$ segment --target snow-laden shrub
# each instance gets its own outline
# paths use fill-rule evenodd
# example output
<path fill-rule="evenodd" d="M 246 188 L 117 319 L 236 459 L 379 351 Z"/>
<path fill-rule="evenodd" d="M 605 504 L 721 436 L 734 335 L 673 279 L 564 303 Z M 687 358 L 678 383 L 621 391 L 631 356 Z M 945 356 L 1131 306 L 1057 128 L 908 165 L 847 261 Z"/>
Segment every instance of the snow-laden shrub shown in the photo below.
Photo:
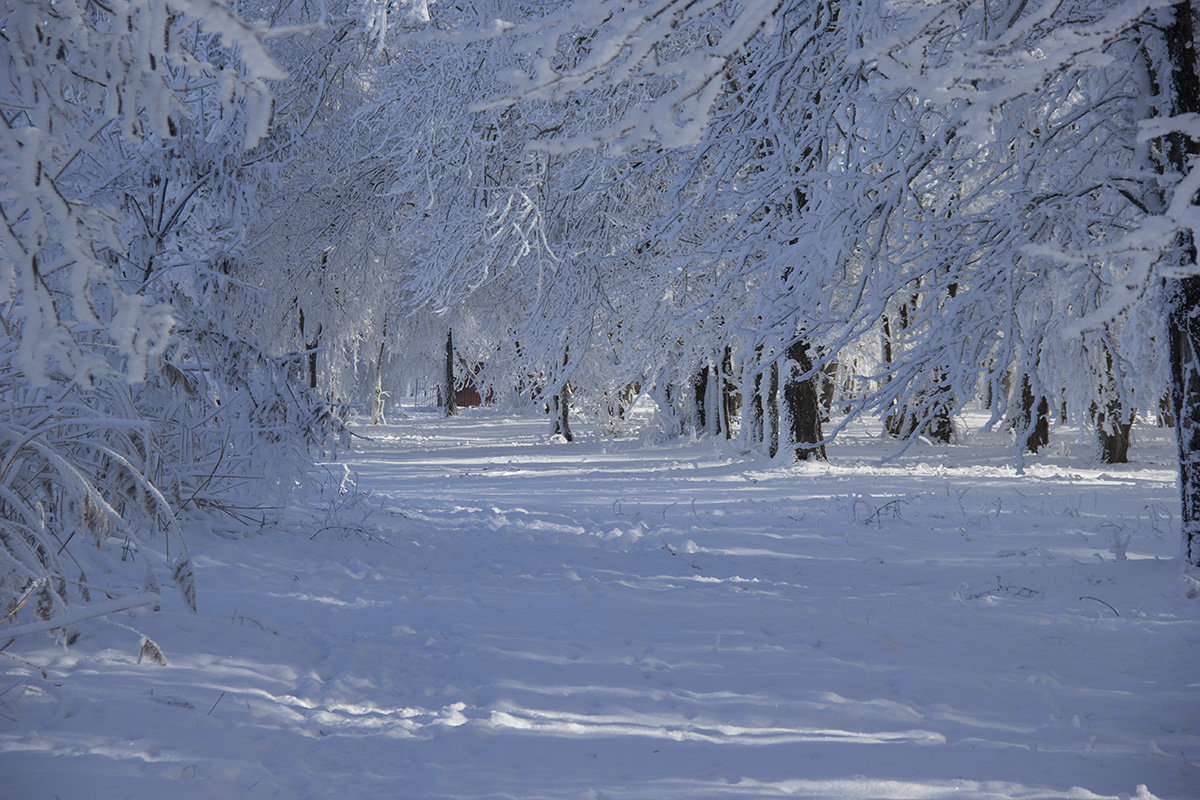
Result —
<path fill-rule="evenodd" d="M 176 511 L 177 505 L 159 489 L 154 480 L 164 470 L 153 421 L 139 416 L 129 385 L 107 380 L 89 388 L 71 380 L 34 388 L 12 364 L 14 346 L 8 341 L 0 352 L 0 405 L 7 410 L 0 422 L 0 600 L 5 621 L 48 620 L 61 615 L 70 604 L 114 597 L 137 587 L 157 593 L 162 565 L 151 564 L 139 543 L 154 536 L 168 557 L 166 568 L 194 608 L 195 592 L 192 570 Z M 119 562 L 132 560 L 137 564 L 122 568 Z"/>
<path fill-rule="evenodd" d="M 12 364 L 13 342 L 5 342 L 0 358 L 0 466 L 0 616 L 11 625 L 56 618 L 70 607 L 136 591 L 157 592 L 164 575 L 177 585 L 189 607 L 195 608 L 196 588 L 186 540 L 190 530 L 259 525 L 285 505 L 316 455 L 325 451 L 346 431 L 338 415 L 298 381 L 301 356 L 274 356 L 228 332 L 209 328 L 182 330 L 151 379 L 135 387 L 119 380 L 102 380 L 90 387 L 68 379 L 35 389 Z"/>
<path fill-rule="evenodd" d="M 208 282 L 220 257 L 241 247 L 246 221 L 261 213 L 257 190 L 270 179 L 278 147 L 247 154 L 270 135 L 274 107 L 267 81 L 286 77 L 267 47 L 264 27 L 249 24 L 222 3 L 181 2 L 166 12 L 156 0 L 123 0 L 102 4 L 65 0 L 3 2 L 0 69 L 5 75 L 5 125 L 0 126 L 0 448 L 0 637 L 62 627 L 114 610 L 119 600 L 143 590 L 153 603 L 163 575 L 178 585 L 188 606 L 195 607 L 196 587 L 184 539 L 193 527 L 213 527 L 220 520 L 248 523 L 280 502 L 341 423 L 298 379 L 300 358 L 247 337 L 254 317 L 229 315 Z"/>

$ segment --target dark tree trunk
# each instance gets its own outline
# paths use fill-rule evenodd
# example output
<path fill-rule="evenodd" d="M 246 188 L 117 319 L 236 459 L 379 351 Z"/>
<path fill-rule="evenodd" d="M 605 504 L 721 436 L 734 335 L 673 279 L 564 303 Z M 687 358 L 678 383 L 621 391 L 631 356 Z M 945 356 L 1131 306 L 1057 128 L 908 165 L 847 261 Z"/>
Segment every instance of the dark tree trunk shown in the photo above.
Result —
<path fill-rule="evenodd" d="M 552 397 L 552 412 L 554 416 L 554 433 L 561 436 L 568 442 L 573 441 L 573 435 L 569 426 L 569 409 L 570 403 L 569 390 L 565 385 Z"/>
<path fill-rule="evenodd" d="M 882 320 L 883 333 L 882 340 L 882 352 L 884 364 L 889 366 L 894 362 L 893 339 L 890 317 L 885 314 Z"/>
<path fill-rule="evenodd" d="M 884 427 L 888 434 L 897 438 L 906 438 L 911 432 L 910 421 L 904 409 L 896 407 L 884 418 Z"/>
<path fill-rule="evenodd" d="M 949 383 L 948 370 L 945 366 L 939 366 L 935 372 L 937 376 L 937 386 L 934 393 L 932 414 L 930 420 L 926 424 L 926 432 L 933 440 L 948 444 L 953 440 L 954 432 L 951 415 L 955 404 L 952 388 Z M 958 289 L 958 283 L 951 283 L 948 288 L 948 296 L 952 299 L 956 296 Z"/>
<path fill-rule="evenodd" d="M 305 344 L 308 382 L 309 388 L 315 390 L 318 384 L 318 363 L 319 339 L 322 329 L 322 325 L 318 323 L 310 338 L 307 334 L 305 314 L 302 308 L 298 308 L 299 328 L 301 339 Z"/>
<path fill-rule="evenodd" d="M 937 369 L 939 383 L 933 403 L 931 418 L 925 423 L 925 432 L 931 439 L 948 445 L 953 439 L 954 433 L 951 415 L 953 400 L 950 390 L 950 386 L 946 383 L 946 376 L 944 368 Z"/>
<path fill-rule="evenodd" d="M 571 391 L 569 383 L 565 380 L 553 396 L 552 401 L 552 407 L 554 430 L 554 434 L 562 436 L 567 442 L 573 442 L 573 435 L 569 426 L 569 411 L 571 400 Z M 564 368 L 569 362 L 569 349 L 564 352 L 563 364 Z"/>
<path fill-rule="evenodd" d="M 724 427 L 720 367 L 710 365 L 708 372 L 708 384 L 705 396 L 706 404 L 706 414 L 705 425 L 706 433 L 713 436 L 724 436 Z"/>
<path fill-rule="evenodd" d="M 790 427 L 790 443 L 797 461 L 818 458 L 824 460 L 826 456 L 822 440 L 820 393 L 819 391 L 820 373 L 810 375 L 802 381 L 799 376 L 813 371 L 813 364 L 806 341 L 799 341 L 790 345 L 786 353 L 789 363 L 788 375 L 783 391 Z"/>
<path fill-rule="evenodd" d="M 379 424 L 384 421 L 384 407 L 383 372 L 387 331 L 387 322 L 386 317 L 382 326 L 380 346 L 377 357 L 372 418 L 372 424 Z"/>
<path fill-rule="evenodd" d="M 1106 371 L 1100 393 L 1102 399 L 1092 405 L 1091 412 L 1098 439 L 1100 462 L 1108 464 L 1127 463 L 1130 443 L 1130 437 L 1134 414 L 1126 409 L 1122 402 L 1112 355 L 1107 344 L 1102 341 L 1101 346 L 1103 350 Z"/>
<path fill-rule="evenodd" d="M 919 433 L 933 440 L 949 444 L 953 439 L 954 431 L 951 415 L 956 402 L 948 382 L 948 369 L 943 365 L 931 366 L 934 387 L 919 389 L 907 404 L 894 406 L 883 421 L 888 434 L 904 440 Z M 892 360 L 897 357 L 895 342 L 910 323 L 909 306 L 916 307 L 917 299 L 915 294 L 910 301 L 899 306 L 896 320 L 889 321 L 885 329 L 892 344 L 888 346 L 886 355 Z M 957 294 L 957 283 L 949 286 L 949 295 L 952 299 Z"/>
<path fill-rule="evenodd" d="M 839 365 L 836 361 L 829 361 L 822 367 L 820 400 L 822 412 L 822 422 L 829 421 L 832 409 L 832 405 L 838 390 L 837 382 Z"/>
<path fill-rule="evenodd" d="M 455 392 L 454 357 L 454 349 L 452 329 L 449 327 L 445 345 L 445 370 L 443 386 L 443 416 L 448 417 L 457 416 L 459 412 L 457 405 Z"/>
<path fill-rule="evenodd" d="M 1172 400 L 1179 456 L 1184 553 L 1189 564 L 1200 568 L 1200 317 L 1200 276 L 1192 275 L 1178 278 L 1167 277 L 1167 310 Z M 1171 68 L 1170 92 L 1171 114 L 1176 115 L 1200 113 L 1200 84 L 1197 80 L 1195 42 L 1192 24 L 1192 6 L 1190 0 L 1184 0 L 1173 7 L 1173 20 L 1165 31 L 1167 50 Z M 1165 148 L 1170 164 L 1181 176 L 1187 173 L 1190 157 L 1200 152 L 1197 141 L 1179 134 L 1166 136 Z M 1197 251 L 1191 232 L 1181 233 L 1176 244 L 1179 265 L 1185 270 L 1196 271 Z"/>
<path fill-rule="evenodd" d="M 1019 434 L 1026 434 L 1024 446 L 1027 452 L 1036 453 L 1049 443 L 1049 407 L 1047 397 L 1035 397 L 1029 377 L 1025 375 L 1022 379 L 1022 387 L 1020 403 L 1020 414 L 1015 427 Z M 1034 417 L 1036 404 L 1036 420 Z"/>
<path fill-rule="evenodd" d="M 1191 277 L 1183 280 L 1176 280 L 1169 306 L 1171 379 L 1172 397 L 1180 463 L 1183 532 L 1189 564 L 1200 567 L 1200 278 Z"/>
<path fill-rule="evenodd" d="M 1126 422 L 1119 403 L 1113 402 L 1107 406 L 1107 412 L 1097 415 L 1097 433 L 1101 462 L 1107 464 L 1127 463 L 1131 436 L 1132 420 Z"/>
<path fill-rule="evenodd" d="M 779 386 L 779 366 L 777 361 L 768 367 L 768 378 L 765 401 L 764 434 L 768 450 L 768 454 L 772 459 L 777 455 L 779 449 L 780 431 Z"/>
<path fill-rule="evenodd" d="M 706 365 L 697 372 L 692 381 L 693 395 L 693 427 L 697 434 L 706 433 L 708 428 L 707 411 L 707 395 L 710 367 Z"/>
<path fill-rule="evenodd" d="M 740 397 L 736 383 L 732 379 L 734 369 L 732 355 L 732 348 L 727 345 L 724 349 L 721 374 L 722 404 L 722 427 L 726 439 L 732 439 L 732 422 L 737 416 L 740 410 Z"/>
<path fill-rule="evenodd" d="M 681 436 L 683 432 L 682 427 L 683 417 L 680 411 L 678 399 L 680 392 L 673 384 L 667 383 L 663 389 L 661 404 L 663 408 L 661 409 L 666 425 L 666 434 L 671 437 Z"/>
<path fill-rule="evenodd" d="M 885 315 L 883 321 L 883 350 L 884 362 L 890 370 L 885 373 L 885 382 L 890 382 L 891 378 L 890 368 L 895 362 L 897 354 L 896 340 L 907 324 L 907 304 L 901 304 L 897 310 L 895 318 Z M 894 406 L 884 419 L 884 427 L 888 434 L 897 438 L 905 438 L 912 433 L 912 421 L 906 407 Z"/>
<path fill-rule="evenodd" d="M 1169 391 L 1160 398 L 1156 414 L 1156 427 L 1171 428 L 1175 427 L 1175 418 L 1172 401 L 1172 393 Z"/>
<path fill-rule="evenodd" d="M 752 394 L 750 410 L 749 431 L 749 440 L 752 445 L 761 445 L 764 439 L 764 405 L 762 393 L 763 383 L 763 373 L 759 371 L 754 374 L 752 382 Z"/>
<path fill-rule="evenodd" d="M 630 383 L 623 386 L 619 391 L 617 397 L 617 416 L 623 419 L 636 398 L 636 392 L 634 384 Z"/>

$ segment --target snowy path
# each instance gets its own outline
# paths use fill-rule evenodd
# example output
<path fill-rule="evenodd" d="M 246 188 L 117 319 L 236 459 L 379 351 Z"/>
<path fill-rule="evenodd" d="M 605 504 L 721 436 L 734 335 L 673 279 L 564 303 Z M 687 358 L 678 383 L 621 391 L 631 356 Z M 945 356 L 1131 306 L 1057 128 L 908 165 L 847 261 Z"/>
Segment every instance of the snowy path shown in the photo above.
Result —
<path fill-rule="evenodd" d="M 940 456 L 956 466 L 862 466 L 851 443 L 833 465 L 789 467 L 737 460 L 705 443 L 653 447 L 634 442 L 548 445 L 543 422 L 482 415 L 446 422 L 422 415 L 381 431 L 351 459 L 362 488 L 376 492 L 386 507 L 371 538 L 334 529 L 197 543 L 202 613 L 191 617 L 174 606 L 132 622 L 164 647 L 169 665 L 137 664 L 137 636 L 102 624 L 69 651 L 41 639 L 19 641 L 0 669 L 0 798 L 370 798 L 1038 798 L 1137 797 L 1139 783 L 1159 798 L 1200 798 L 1200 624 L 1175 556 L 1173 474 L 1159 464 L 1085 470 L 1064 456 L 1018 479 L 995 452 L 960 446 Z M 1112 543 L 1129 532 L 1128 560 L 1116 560 Z"/>

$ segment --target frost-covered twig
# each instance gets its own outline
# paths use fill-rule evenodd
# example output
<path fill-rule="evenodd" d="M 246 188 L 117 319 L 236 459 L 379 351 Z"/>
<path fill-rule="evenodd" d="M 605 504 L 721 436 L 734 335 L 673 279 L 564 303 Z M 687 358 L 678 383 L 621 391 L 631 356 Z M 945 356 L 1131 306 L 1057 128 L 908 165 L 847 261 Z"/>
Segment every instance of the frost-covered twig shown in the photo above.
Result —
<path fill-rule="evenodd" d="M 0 639 L 13 639 L 35 634 L 49 632 L 78 624 L 85 621 L 118 612 L 145 607 L 158 607 L 161 603 L 161 598 L 158 594 L 140 593 L 105 602 L 99 602 L 81 605 L 47 620 L 0 629 Z"/>

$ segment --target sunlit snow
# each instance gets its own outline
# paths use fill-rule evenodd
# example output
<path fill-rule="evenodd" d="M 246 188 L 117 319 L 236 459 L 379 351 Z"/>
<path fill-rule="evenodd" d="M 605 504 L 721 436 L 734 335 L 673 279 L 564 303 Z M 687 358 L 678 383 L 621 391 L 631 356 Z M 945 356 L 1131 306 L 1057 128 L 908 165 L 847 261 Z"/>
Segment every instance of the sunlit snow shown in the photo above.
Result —
<path fill-rule="evenodd" d="M 167 667 L 138 659 L 136 634 L 94 621 L 73 647 L 29 636 L 6 648 L 0 687 L 0 773 L 10 797 L 569 798 L 1192 798 L 1200 795 L 1196 584 L 1180 570 L 1169 436 L 1143 428 L 1135 463 L 1097 468 L 1065 432 L 1041 463 L 1016 476 L 1006 443 L 981 434 L 880 465 L 883 444 L 871 434 L 850 432 L 827 466 L 789 466 L 706 440 L 661 445 L 639 439 L 552 444 L 545 419 L 474 410 L 452 421 L 418 410 L 399 425 L 365 428 L 349 466 L 378 509 L 362 524 L 266 531 L 242 540 L 192 540 L 200 581 L 200 614 L 174 607 L 117 621 L 150 635 L 166 652 Z"/>

